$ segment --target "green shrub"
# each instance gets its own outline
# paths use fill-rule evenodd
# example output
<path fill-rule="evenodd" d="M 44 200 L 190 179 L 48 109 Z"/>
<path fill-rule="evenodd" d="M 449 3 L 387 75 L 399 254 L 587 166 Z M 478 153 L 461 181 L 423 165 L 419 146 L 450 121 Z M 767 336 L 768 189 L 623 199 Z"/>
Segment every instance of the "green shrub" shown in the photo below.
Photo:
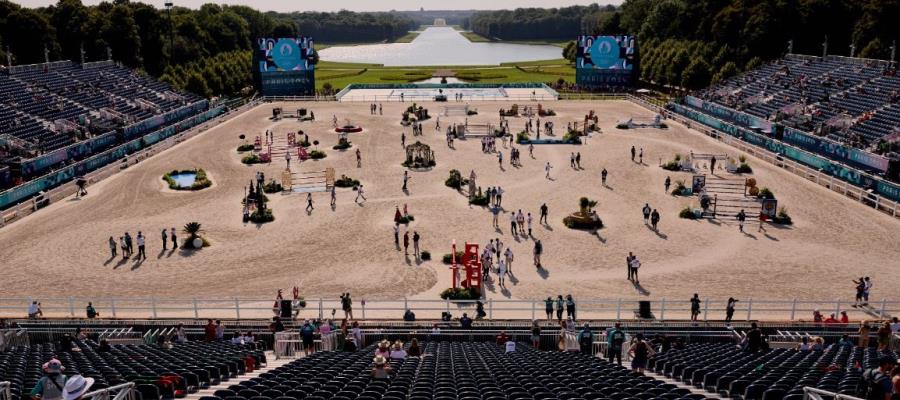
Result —
<path fill-rule="evenodd" d="M 530 141 L 530 137 L 529 134 L 524 131 L 520 131 L 522 132 L 517 133 L 516 138 L 517 143 L 521 144 L 525 144 L 526 142 Z"/>
<path fill-rule="evenodd" d="M 748 174 L 753 172 L 752 168 L 745 162 L 741 162 L 738 167 L 737 167 L 735 172 L 741 174 L 748 173 Z"/>
<path fill-rule="evenodd" d="M 570 142 L 574 144 L 581 144 L 581 140 L 580 137 L 582 136 L 582 132 L 574 130 L 570 131 L 569 131 L 563 136 L 563 140 L 567 142 Z"/>
<path fill-rule="evenodd" d="M 787 225 L 792 225 L 792 219 L 788 213 L 786 208 L 782 206 L 779 209 L 773 221 L 775 223 Z"/>
<path fill-rule="evenodd" d="M 420 255 L 421 259 L 425 261 L 431 260 L 431 254 L 429 251 L 425 250 L 423 250 Z"/>
<path fill-rule="evenodd" d="M 467 109 L 467 115 L 470 116 L 476 115 L 478 114 L 477 110 L 473 109 L 469 109 L 468 111 Z"/>
<path fill-rule="evenodd" d="M 452 253 L 447 253 L 443 255 L 442 260 L 443 263 L 448 265 L 452 264 Z M 462 251 L 457 251 L 456 253 L 457 263 L 461 262 L 464 252 Z"/>
<path fill-rule="evenodd" d="M 468 180 L 462 177 L 460 171 L 455 169 L 451 169 L 449 175 L 449 176 L 445 182 L 445 186 L 460 190 L 464 185 L 468 184 Z"/>
<path fill-rule="evenodd" d="M 689 206 L 685 206 L 679 213 L 679 217 L 685 219 L 692 219 L 690 220 L 696 219 L 696 214 L 695 214 L 693 209 Z"/>
<path fill-rule="evenodd" d="M 770 189 L 766 187 L 762 187 L 759 191 L 759 192 L 757 197 L 763 199 L 775 199 L 775 197 L 773 193 Z"/>
<path fill-rule="evenodd" d="M 264 183 L 263 189 L 264 193 L 275 193 L 283 191 L 283 188 L 281 184 L 277 182 L 274 179 L 269 182 L 265 184 Z"/>
<path fill-rule="evenodd" d="M 260 213 L 258 208 L 254 212 L 250 214 L 250 221 L 257 223 L 266 223 L 271 222 L 275 220 L 275 218 L 273 214 L 273 210 L 270 208 L 266 208 L 264 213 Z"/>
<path fill-rule="evenodd" d="M 250 151 L 254 149 L 254 145 L 245 143 L 239 146 L 238 145 L 237 152 L 243 152 Z"/>
<path fill-rule="evenodd" d="M 572 216 L 571 215 L 564 218 L 563 222 L 565 226 L 571 229 L 575 229 L 592 230 L 599 229 L 603 228 L 602 220 L 595 220 L 588 218 L 583 218 Z"/>
<path fill-rule="evenodd" d="M 677 196 L 686 195 L 687 191 L 687 186 L 686 188 L 685 183 L 683 180 L 679 180 L 675 182 L 675 187 L 672 191 L 671 194 Z"/>
<path fill-rule="evenodd" d="M 334 184 L 337 187 L 345 188 L 348 187 L 354 187 L 352 188 L 358 187 L 360 183 L 358 180 L 350 178 L 345 175 L 341 175 L 341 178 L 336 180 Z"/>
<path fill-rule="evenodd" d="M 476 300 L 480 298 L 476 293 L 476 292 L 466 288 L 448 288 L 440 293 L 440 297 L 445 300 Z"/>
<path fill-rule="evenodd" d="M 408 224 L 413 221 L 414 221 L 414 216 L 410 214 L 410 215 L 401 216 L 400 218 L 397 222 L 401 224 Z"/>
<path fill-rule="evenodd" d="M 469 204 L 479 206 L 487 206 L 489 203 L 489 198 L 482 193 L 481 187 L 478 187 L 478 191 L 475 195 L 470 197 Z"/>
<path fill-rule="evenodd" d="M 322 159 L 326 157 L 328 155 L 322 151 L 317 150 L 313 150 L 309 152 L 309 155 L 311 159 Z"/>
<path fill-rule="evenodd" d="M 249 154 L 251 155 L 244 156 L 241 160 L 242 163 L 247 164 L 254 164 L 261 163 L 262 159 L 256 154 Z"/>
<path fill-rule="evenodd" d="M 352 147 L 351 142 L 345 138 L 340 138 L 338 143 L 334 146 L 333 147 L 334 150 L 344 150 L 349 148 Z"/>
<path fill-rule="evenodd" d="M 672 160 L 665 163 L 660 167 L 664 169 L 671 171 L 678 171 L 680 170 L 680 166 L 678 161 L 676 161 Z"/>
<path fill-rule="evenodd" d="M 746 159 L 747 161 L 746 155 L 740 155 L 738 158 L 739 162 L 742 163 L 746 163 Z"/>
<path fill-rule="evenodd" d="M 212 183 L 207 176 L 205 170 L 201 169 L 196 169 L 194 170 L 173 170 L 165 174 L 162 178 L 168 185 L 171 190 L 186 190 L 195 191 L 210 187 Z M 187 174 L 190 173 L 195 173 L 195 180 L 191 187 L 182 187 L 170 176 L 182 174 Z"/>
<path fill-rule="evenodd" d="M 406 161 L 404 161 L 401 165 L 408 168 L 423 168 L 432 167 L 436 165 L 436 162 L 433 160 L 429 160 L 426 164 L 425 162 L 420 160 L 417 160 L 412 163 L 410 163 Z"/>
<path fill-rule="evenodd" d="M 307 148 L 311 146 L 310 142 L 308 140 L 304 140 L 302 139 L 296 142 L 297 144 L 298 145 L 302 147 Z"/>

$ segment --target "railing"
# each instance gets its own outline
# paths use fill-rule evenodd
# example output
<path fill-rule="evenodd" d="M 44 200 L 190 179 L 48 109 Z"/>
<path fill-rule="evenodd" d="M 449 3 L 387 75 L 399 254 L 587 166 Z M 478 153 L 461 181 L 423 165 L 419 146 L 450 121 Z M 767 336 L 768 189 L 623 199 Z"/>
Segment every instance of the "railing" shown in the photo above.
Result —
<path fill-rule="evenodd" d="M 841 180 L 833 176 L 814 169 L 762 148 L 742 141 L 730 135 L 719 132 L 714 129 L 670 111 L 669 118 L 683 124 L 687 127 L 698 131 L 733 147 L 795 174 L 819 185 L 869 206 L 894 217 L 900 218 L 900 203 L 890 200 L 870 191 Z M 802 150 L 797 150 L 803 153 L 809 153 Z"/>
<path fill-rule="evenodd" d="M 227 119 L 242 113 L 259 104 L 259 100 L 247 103 L 236 109 L 229 110 L 208 121 L 168 138 L 129 156 L 120 162 L 112 162 L 85 175 L 89 184 L 93 184 L 118 173 L 152 156 L 188 139 L 206 131 Z M 37 211 L 31 200 L 27 200 L 0 211 L 0 228 L 5 226 Z M 42 195 L 51 204 L 74 194 L 79 189 L 73 180 L 49 190 Z"/>
<path fill-rule="evenodd" d="M 347 101 L 358 102 L 368 101 L 373 102 L 429 102 L 434 101 L 434 94 L 406 94 L 402 97 L 395 95 L 363 95 L 349 94 L 341 97 L 339 101 L 343 102 Z M 551 94 L 545 92 L 532 95 L 528 94 L 518 95 L 475 95 L 467 94 L 464 99 L 464 102 L 486 102 L 490 101 L 499 102 L 508 102 L 515 101 L 519 102 L 528 101 L 555 101 L 559 99 Z M 445 104 L 460 103 L 448 99 Z"/>
<path fill-rule="evenodd" d="M 860 398 L 828 391 L 823 390 L 810 387 L 804 387 L 804 400 L 865 400 Z"/>
<path fill-rule="evenodd" d="M 138 400 L 141 398 L 139 393 L 135 388 L 135 383 L 130 382 L 91 392 L 84 394 L 79 400 Z"/>
<path fill-rule="evenodd" d="M 214 299 L 132 298 L 66 298 L 0 298 L 0 316 L 24 317 L 32 301 L 40 301 L 44 317 L 73 318 L 80 316 L 84 306 L 90 301 L 103 318 L 143 318 L 150 319 L 171 318 L 253 319 L 273 317 L 273 299 L 224 298 Z M 900 301 L 888 300 L 873 301 L 870 308 L 853 308 L 852 302 L 843 300 L 797 300 L 741 299 L 735 308 L 734 319 L 739 321 L 764 320 L 811 320 L 813 311 L 818 310 L 825 314 L 846 311 L 854 320 L 879 319 L 900 313 Z M 639 320 L 637 312 L 640 301 L 649 301 L 655 320 L 687 320 L 690 316 L 690 304 L 687 300 L 651 299 L 585 299 L 577 301 L 576 316 L 578 320 Z M 425 300 L 417 299 L 377 300 L 359 299 L 353 306 L 353 316 L 358 319 L 400 319 L 406 310 L 412 310 L 421 319 L 438 319 L 443 311 L 457 317 L 465 313 L 475 317 L 475 301 Z M 510 320 L 546 320 L 544 300 L 510 300 L 488 299 L 483 302 L 487 319 Z M 298 318 L 344 318 L 339 299 L 307 299 L 307 308 L 299 310 Z M 723 299 L 704 299 L 699 320 L 703 321 L 724 319 L 727 300 Z"/>
<path fill-rule="evenodd" d="M 29 344 L 29 337 L 24 330 L 16 329 L 4 329 L 0 331 L 0 352 L 6 351 L 8 348 L 21 346 Z"/>
<path fill-rule="evenodd" d="M 4 382 L 0 382 L 0 400 L 12 400 L 11 394 L 10 391 L 10 382 L 6 381 L 2 381 Z"/>

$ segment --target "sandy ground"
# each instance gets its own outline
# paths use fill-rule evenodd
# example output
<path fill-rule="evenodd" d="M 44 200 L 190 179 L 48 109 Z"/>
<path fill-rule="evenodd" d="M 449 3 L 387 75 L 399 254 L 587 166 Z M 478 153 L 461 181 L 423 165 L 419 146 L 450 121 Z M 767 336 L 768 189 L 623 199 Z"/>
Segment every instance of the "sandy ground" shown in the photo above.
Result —
<path fill-rule="evenodd" d="M 536 299 L 570 293 L 579 298 L 651 297 L 687 300 L 695 291 L 705 298 L 833 299 L 854 297 L 852 279 L 866 274 L 874 279 L 873 298 L 897 298 L 900 279 L 900 222 L 751 157 L 749 161 L 760 184 L 771 188 L 796 222 L 792 227 L 770 227 L 767 234 L 757 233 L 754 225 L 741 235 L 734 221 L 680 220 L 676 213 L 697 198 L 673 198 L 662 190 L 665 176 L 690 181 L 690 173 L 671 173 L 658 167 L 659 161 L 688 151 L 737 154 L 734 150 L 675 124 L 668 130 L 644 129 L 627 131 L 614 129 L 615 121 L 633 116 L 650 118 L 653 114 L 626 101 L 551 103 L 558 132 L 591 109 L 598 111 L 603 132 L 581 146 L 536 145 L 533 160 L 522 146 L 522 168 L 509 166 L 509 149 L 503 149 L 504 166 L 499 168 L 496 156 L 481 153 L 479 140 L 457 141 L 455 150 L 448 149 L 432 120 L 425 123 L 425 136 L 413 138 L 407 130 L 407 142 L 420 140 L 433 146 L 438 166 L 427 172 L 413 172 L 408 195 L 401 191 L 403 151 L 400 142 L 400 103 L 384 104 L 384 116 L 369 116 L 367 103 L 305 103 L 320 118 L 317 122 L 270 121 L 272 104 L 260 106 L 94 186 L 84 200 L 69 199 L 0 230 L 1 296 L 50 296 L 271 297 L 275 289 L 299 285 L 307 298 L 331 297 L 350 290 L 357 298 L 382 299 L 416 298 L 437 300 L 437 293 L 449 285 L 450 274 L 439 258 L 450 251 L 451 241 L 482 243 L 498 237 L 515 252 L 514 275 L 504 290 L 489 284 L 490 299 Z M 278 136 L 301 128 L 329 154 L 325 160 L 304 162 L 299 171 L 316 171 L 329 167 L 363 182 L 369 201 L 357 206 L 354 191 L 339 188 L 337 208 L 329 209 L 327 193 L 314 194 L 316 210 L 305 213 L 305 194 L 269 195 L 277 221 L 263 226 L 241 222 L 241 192 L 258 169 L 275 178 L 285 166 L 283 159 L 264 166 L 244 166 L 237 151 L 239 134 L 256 135 L 273 128 Z M 475 168 L 480 186 L 503 186 L 503 209 L 530 212 L 537 218 L 539 206 L 546 201 L 550 211 L 549 226 L 535 224 L 534 237 L 543 240 L 545 273 L 537 273 L 531 263 L 532 239 L 510 235 L 508 214 L 501 215 L 501 229 L 494 230 L 488 210 L 470 206 L 462 195 L 443 185 L 452 167 L 467 173 Z M 416 219 L 408 229 L 422 234 L 422 248 L 433 253 L 435 261 L 419 262 L 397 250 L 392 239 L 393 208 L 406 204 Z M 161 251 L 160 229 L 180 227 L 191 220 L 200 222 L 212 246 L 199 251 Z M 161 177 L 167 170 L 204 167 L 216 184 L 198 193 L 165 191 Z M 562 217 L 574 211 L 581 196 L 599 200 L 597 210 L 607 226 L 597 235 L 564 227 Z M 140 230 L 148 237 L 146 262 L 110 258 L 106 238 Z M 345 152 L 331 150 L 338 137 L 331 130 L 331 115 L 363 125 L 365 132 L 351 135 L 354 148 Z M 626 281 L 625 258 L 630 250 L 642 259 L 641 289 Z M 497 122 L 497 109 L 511 104 L 491 102 L 476 104 L 482 114 L 468 119 L 470 123 Z M 644 225 L 640 210 L 646 201 L 663 215 L 659 234 Z M 630 162 L 629 148 L 634 145 L 645 150 L 644 164 Z M 583 170 L 569 168 L 569 154 L 581 151 Z M 609 169 L 609 188 L 600 186 L 599 170 Z M 553 166 L 552 181 L 544 178 L 543 166 L 548 160 Z M 362 149 L 363 168 L 356 168 L 354 149 Z M 511 119 L 513 132 L 523 127 L 525 118 Z M 442 126 L 465 117 L 440 117 Z M 435 111 L 442 105 L 426 104 Z"/>

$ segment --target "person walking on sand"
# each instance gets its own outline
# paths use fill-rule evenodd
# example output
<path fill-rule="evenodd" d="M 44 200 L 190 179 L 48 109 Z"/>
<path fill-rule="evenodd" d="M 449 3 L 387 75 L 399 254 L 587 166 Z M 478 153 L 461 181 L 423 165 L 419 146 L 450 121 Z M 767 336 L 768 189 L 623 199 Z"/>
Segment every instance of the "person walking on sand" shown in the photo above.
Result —
<path fill-rule="evenodd" d="M 173 250 L 178 248 L 177 241 L 176 233 L 176 229 L 173 227 L 172 226 L 170 233 L 170 237 L 172 242 L 173 248 Z"/>
<path fill-rule="evenodd" d="M 644 220 L 645 225 L 648 224 L 650 216 L 652 210 L 647 202 L 645 205 L 642 209 L 642 212 Z"/>
<path fill-rule="evenodd" d="M 395 244 L 399 249 L 399 222 L 395 222 L 394 229 L 393 227 L 394 235 L 394 240 Z"/>
<path fill-rule="evenodd" d="M 138 255 L 137 259 L 146 259 L 145 246 L 145 237 L 143 236 L 141 231 L 138 231 L 138 233 L 136 237 L 136 241 L 138 246 Z"/>
<path fill-rule="evenodd" d="M 528 236 L 531 237 L 532 235 L 532 226 L 533 218 L 530 212 L 527 214 L 526 220 L 527 218 L 527 228 Z"/>
<path fill-rule="evenodd" d="M 534 147 L 533 144 L 529 144 L 528 151 L 529 149 L 529 154 L 532 159 L 534 159 L 533 151 Z"/>
<path fill-rule="evenodd" d="M 417 259 L 420 255 L 420 250 L 419 246 L 420 236 L 417 232 L 418 231 L 414 231 L 413 238 L 414 255 Z"/>
<path fill-rule="evenodd" d="M 356 156 L 357 168 L 361 168 L 361 152 L 359 148 L 357 148 L 355 152 Z"/>
<path fill-rule="evenodd" d="M 513 275 L 512 268 L 512 264 L 514 260 L 514 255 L 511 249 L 511 247 L 507 247 L 507 248 L 504 254 L 505 259 L 509 275 L 511 276 Z"/>
<path fill-rule="evenodd" d="M 656 209 L 653 209 L 653 210 L 650 216 L 650 220 L 653 230 L 656 231 L 658 230 L 657 225 L 660 220 L 660 215 Z"/>
<path fill-rule="evenodd" d="M 505 287 L 504 284 L 504 279 L 507 273 L 507 269 L 504 260 L 500 259 L 499 261 L 498 259 L 498 285 L 501 287 Z"/>
<path fill-rule="evenodd" d="M 628 275 L 628 280 L 633 280 L 634 274 L 634 272 L 632 268 L 632 261 L 635 257 L 632 252 L 629 252 L 628 256 L 626 256 L 626 267 Z"/>
<path fill-rule="evenodd" d="M 515 235 L 519 234 L 517 232 L 517 225 L 516 216 L 515 212 L 510 212 L 510 219 L 511 235 L 515 236 Z"/>
<path fill-rule="evenodd" d="M 287 170 L 290 170 L 291 154 L 291 152 L 290 151 L 286 151 L 285 154 L 285 158 L 286 162 Z"/>
<path fill-rule="evenodd" d="M 523 214 L 521 209 L 519 209 L 516 218 L 518 229 L 520 235 L 524 235 L 525 231 L 524 227 L 525 219 L 524 214 Z"/>
<path fill-rule="evenodd" d="M 108 244 L 111 252 L 111 258 L 113 258 L 117 256 L 117 245 L 115 239 L 111 235 L 108 240 Z"/>
<path fill-rule="evenodd" d="M 744 232 L 743 230 L 746 217 L 745 211 L 742 208 L 739 213 L 736 216 L 737 221 L 738 219 L 739 225 L 739 230 L 742 234 Z"/>
<path fill-rule="evenodd" d="M 336 206 L 336 187 L 334 186 L 332 186 L 330 193 L 330 204 L 332 207 Z"/>
<path fill-rule="evenodd" d="M 639 157 L 639 164 L 643 164 L 643 160 L 642 162 L 644 152 L 642 147 L 640 148 Z"/>
<path fill-rule="evenodd" d="M 129 232 L 125 232 L 125 241 L 127 249 L 129 256 L 132 256 L 134 253 L 133 245 L 133 241 L 131 236 Z"/>
<path fill-rule="evenodd" d="M 408 171 L 404 171 L 403 178 L 403 182 L 402 189 L 404 192 L 408 190 L 408 184 L 409 178 Z"/>
<path fill-rule="evenodd" d="M 631 154 L 631 161 L 634 162 L 636 154 L 636 149 L 633 145 L 630 150 Z"/>
<path fill-rule="evenodd" d="M 758 232 L 766 232 L 764 225 L 766 222 L 768 217 L 765 213 L 761 211 L 759 214 L 759 223 Z"/>
<path fill-rule="evenodd" d="M 641 264 L 637 257 L 633 257 L 630 264 L 633 274 L 634 283 L 639 284 L 638 272 L 640 267 L 641 267 Z"/>
<path fill-rule="evenodd" d="M 502 168 L 503 164 L 503 155 L 502 151 L 498 151 L 498 159 L 499 167 Z"/>
<path fill-rule="evenodd" d="M 404 231 L 403 242 L 405 255 L 408 255 L 408 250 L 410 239 L 408 231 L 406 231 L 405 233 Z"/>
<path fill-rule="evenodd" d="M 604 167 L 601 172 L 601 181 L 603 186 L 606 186 L 607 176 L 608 176 L 608 172 Z"/>
<path fill-rule="evenodd" d="M 549 161 L 548 161 L 545 166 L 545 175 L 546 179 L 550 179 L 550 171 L 552 168 L 552 166 Z"/>
<path fill-rule="evenodd" d="M 365 196 L 364 197 L 364 192 L 363 185 L 360 184 L 358 187 L 357 192 L 357 196 L 355 200 L 356 203 L 358 203 L 360 198 L 362 198 L 364 202 L 365 201 L 367 200 Z"/>
<path fill-rule="evenodd" d="M 546 203 L 543 203 L 541 207 L 540 208 L 540 214 L 539 223 L 547 224 L 548 210 Z"/>
<path fill-rule="evenodd" d="M 500 208 L 495 205 L 491 207 L 492 219 L 492 226 L 499 229 L 498 216 L 500 212 Z"/>
<path fill-rule="evenodd" d="M 534 262 L 536 269 L 542 269 L 541 258 L 543 248 L 542 244 L 540 240 L 536 240 L 534 244 L 533 250 Z"/>
<path fill-rule="evenodd" d="M 580 166 L 581 157 L 580 152 L 576 152 L 576 158 L 575 156 L 576 165 L 577 169 L 582 169 L 581 164 Z"/>
<path fill-rule="evenodd" d="M 669 176 L 667 176 L 664 183 L 665 191 L 665 193 L 669 193 L 669 189 L 671 184 L 671 180 Z"/>
<path fill-rule="evenodd" d="M 127 259 L 129 257 L 127 247 L 124 236 L 120 236 L 119 241 L 120 246 L 123 260 Z"/>
<path fill-rule="evenodd" d="M 167 231 L 164 227 L 161 231 L 161 238 L 164 252 L 166 249 L 167 251 L 167 244 L 168 240 L 167 235 Z"/>
<path fill-rule="evenodd" d="M 502 187 L 499 186 L 494 190 L 495 194 L 495 198 L 496 204 L 498 207 L 502 207 L 502 196 L 504 192 L 502 188 Z"/>
<path fill-rule="evenodd" d="M 379 115 L 383 115 L 383 105 L 380 103 L 379 102 L 378 109 Z"/>
<path fill-rule="evenodd" d="M 307 202 L 306 211 L 309 213 L 314 209 L 313 204 L 311 193 L 308 193 L 307 196 Z"/>
<path fill-rule="evenodd" d="M 405 149 L 405 142 L 406 138 L 405 131 L 401 133 L 401 147 L 404 147 Z"/>

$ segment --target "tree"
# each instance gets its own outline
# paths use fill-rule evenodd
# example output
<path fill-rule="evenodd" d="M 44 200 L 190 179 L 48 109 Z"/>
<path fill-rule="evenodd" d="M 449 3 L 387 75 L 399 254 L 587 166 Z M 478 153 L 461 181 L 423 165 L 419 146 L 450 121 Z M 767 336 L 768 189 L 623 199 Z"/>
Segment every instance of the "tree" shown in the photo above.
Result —
<path fill-rule="evenodd" d="M 185 89 L 192 92 L 205 97 L 210 97 L 212 93 L 203 77 L 197 72 L 191 72 L 187 77 L 185 84 Z"/>
<path fill-rule="evenodd" d="M 111 50 L 114 59 L 121 62 L 130 67 L 135 68 L 142 66 L 141 52 L 141 42 L 136 22 L 134 20 L 132 11 L 126 4 L 121 4 L 114 7 L 108 17 L 108 23 L 103 31 L 103 38 L 108 44 Z"/>
<path fill-rule="evenodd" d="M 20 8 L 10 13 L 6 18 L 2 36 L 5 40 L 4 44 L 9 47 L 17 64 L 24 64 L 44 62 L 44 46 L 49 50 L 51 60 L 59 56 L 59 45 L 56 39 L 56 31 L 47 18 L 41 13 L 35 10 L 26 8 Z"/>
<path fill-rule="evenodd" d="M 576 41 L 568 41 L 562 52 L 563 57 L 570 62 L 574 63 L 576 60 L 577 50 Z"/>
<path fill-rule="evenodd" d="M 711 77 L 710 68 L 707 62 L 701 58 L 694 58 L 682 74 L 681 86 L 690 90 L 694 90 L 702 88 L 708 85 L 710 82 Z"/>
<path fill-rule="evenodd" d="M 712 83 L 716 83 L 737 75 L 740 72 L 735 63 L 730 61 L 723 65 L 721 69 L 713 76 Z"/>

